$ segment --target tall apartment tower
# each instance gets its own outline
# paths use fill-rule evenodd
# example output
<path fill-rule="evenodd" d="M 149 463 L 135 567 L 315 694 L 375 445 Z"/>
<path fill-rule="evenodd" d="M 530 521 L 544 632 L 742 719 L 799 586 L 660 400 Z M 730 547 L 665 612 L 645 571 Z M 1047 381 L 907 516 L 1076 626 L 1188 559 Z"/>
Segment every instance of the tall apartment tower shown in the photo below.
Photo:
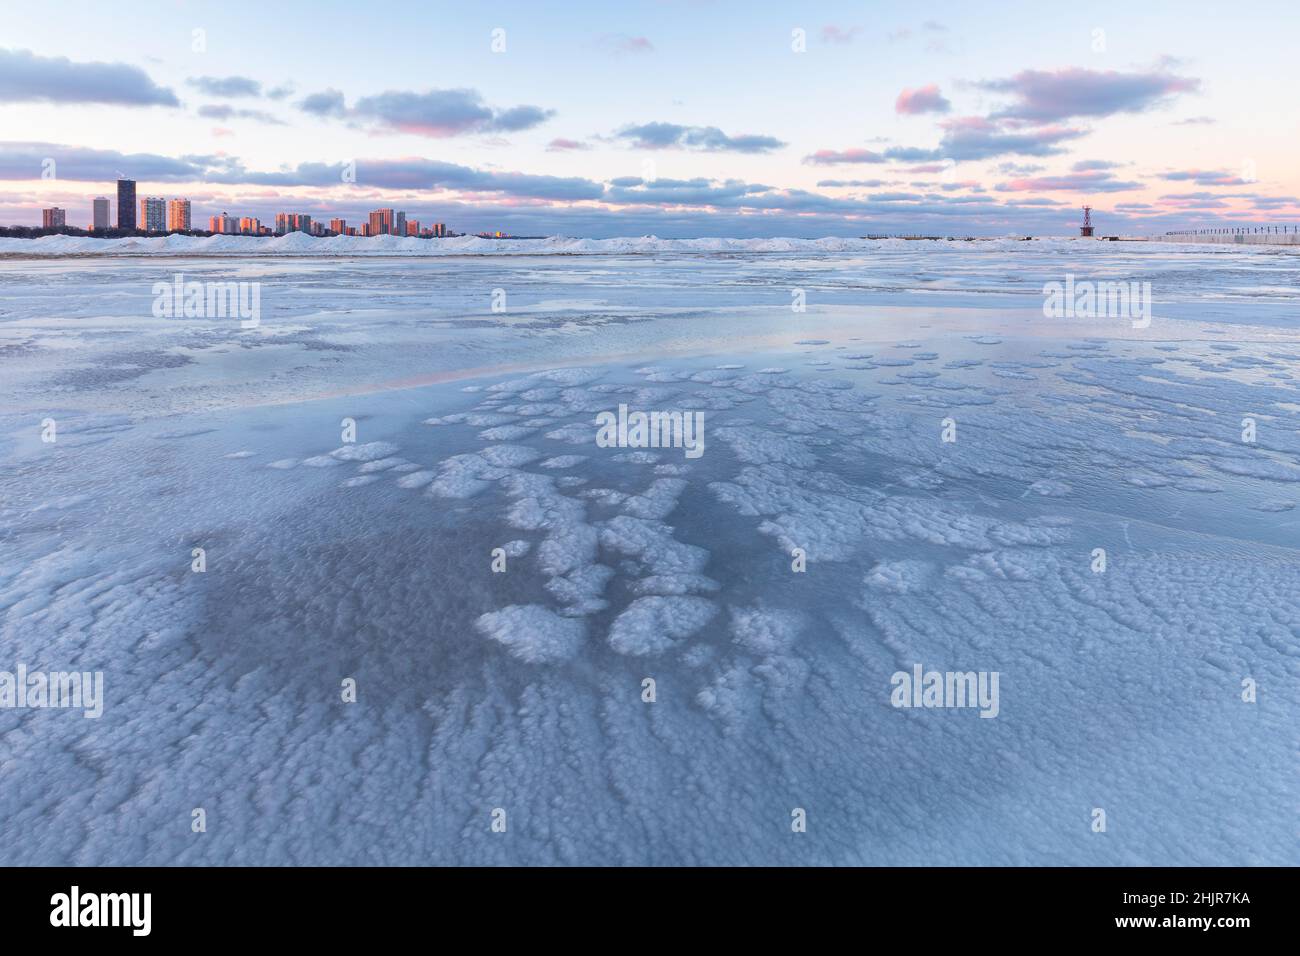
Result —
<path fill-rule="evenodd" d="M 140 200 L 140 215 L 138 227 L 148 232 L 166 232 L 167 224 L 166 200 L 160 197 L 146 197 Z"/>
<path fill-rule="evenodd" d="M 118 179 L 117 184 L 117 228 L 134 230 L 136 226 L 136 184 L 135 180 Z"/>
<path fill-rule="evenodd" d="M 191 227 L 191 205 L 188 199 L 175 198 L 167 202 L 167 220 L 166 227 L 168 231 L 189 231 Z"/>
<path fill-rule="evenodd" d="M 105 197 L 97 197 L 93 200 L 92 209 L 92 230 L 96 232 L 106 231 L 110 227 L 109 223 L 110 211 L 110 200 Z"/>
<path fill-rule="evenodd" d="M 394 233 L 394 209 L 388 208 L 372 211 L 369 216 L 369 235 L 374 236 Z"/>
<path fill-rule="evenodd" d="M 278 213 L 275 219 L 275 234 L 281 235 L 297 231 L 313 233 L 312 217 L 308 214 Z"/>
<path fill-rule="evenodd" d="M 42 210 L 42 228 L 63 228 L 66 224 L 66 211 L 58 207 L 53 207 Z"/>
<path fill-rule="evenodd" d="M 209 220 L 209 232 L 216 234 L 239 234 L 240 230 L 240 222 L 238 218 L 230 216 L 224 212 L 217 216 L 212 216 Z"/>
<path fill-rule="evenodd" d="M 346 235 L 347 233 L 346 221 L 341 218 L 330 219 L 329 230 L 340 235 Z"/>

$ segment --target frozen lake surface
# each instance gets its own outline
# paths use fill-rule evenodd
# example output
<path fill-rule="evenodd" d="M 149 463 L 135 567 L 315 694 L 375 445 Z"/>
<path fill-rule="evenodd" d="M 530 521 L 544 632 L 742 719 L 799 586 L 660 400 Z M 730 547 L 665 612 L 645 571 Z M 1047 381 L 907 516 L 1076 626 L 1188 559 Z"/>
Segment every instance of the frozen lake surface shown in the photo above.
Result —
<path fill-rule="evenodd" d="M 140 255 L 0 259 L 0 669 L 103 671 L 106 701 L 97 721 L 72 710 L 0 708 L 0 864 L 1294 864 L 1300 625 L 1300 255 L 1296 251 L 1102 243 L 848 244 L 819 248 L 622 249 L 618 254 L 367 257 Z M 619 408 L 703 413 L 704 453 L 599 446 L 595 416 Z M 1042 286 L 1066 280 L 1151 282 L 1153 318 L 1044 318 Z M 998 710 L 893 707 L 891 675 L 913 669 L 1000 674 Z M 184 281 L 259 283 L 261 321 L 154 315 L 154 284 Z"/>

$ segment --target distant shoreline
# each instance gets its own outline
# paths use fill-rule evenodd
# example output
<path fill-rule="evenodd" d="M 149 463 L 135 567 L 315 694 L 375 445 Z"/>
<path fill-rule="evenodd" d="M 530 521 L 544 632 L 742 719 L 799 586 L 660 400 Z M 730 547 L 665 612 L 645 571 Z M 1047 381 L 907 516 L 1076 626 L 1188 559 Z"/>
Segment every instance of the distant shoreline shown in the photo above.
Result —
<path fill-rule="evenodd" d="M 1087 239 L 1076 237 L 877 237 L 804 239 L 788 238 L 746 239 L 732 238 L 662 239 L 653 236 L 600 239 L 553 237 L 542 239 L 491 239 L 469 236 L 435 240 L 389 236 L 371 237 L 311 237 L 299 232 L 277 237 L 229 236 L 196 237 L 180 235 L 110 238 L 53 235 L 36 238 L 0 237 L 0 260 L 136 258 L 220 259 L 224 258 L 421 259 L 488 257 L 669 255 L 678 256 L 739 255 L 863 255 L 934 248 L 975 251 L 1076 251 L 1082 254 L 1103 254 L 1123 248 L 1184 252 L 1271 251 L 1288 246 L 1259 243 L 1198 243 L 1182 237 L 1118 237 Z"/>

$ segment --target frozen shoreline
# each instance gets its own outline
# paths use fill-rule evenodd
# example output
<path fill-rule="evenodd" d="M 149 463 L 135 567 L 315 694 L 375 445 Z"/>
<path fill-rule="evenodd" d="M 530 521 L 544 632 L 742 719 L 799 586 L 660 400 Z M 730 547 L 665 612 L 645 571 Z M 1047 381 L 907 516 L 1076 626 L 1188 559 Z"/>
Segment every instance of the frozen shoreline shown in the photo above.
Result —
<path fill-rule="evenodd" d="M 1116 243 L 1067 237 L 1025 239 L 1020 237 L 930 240 L 845 238 L 780 238 L 750 239 L 730 238 L 664 239 L 653 236 L 600 239 L 561 237 L 499 240 L 468 236 L 440 239 L 386 236 L 369 237 L 343 236 L 316 238 L 299 232 L 275 237 L 233 236 L 194 237 L 177 234 L 153 237 L 102 238 L 60 235 L 37 238 L 0 238 L 0 257 L 25 258 L 104 256 L 284 256 L 409 257 L 569 255 L 574 256 L 625 255 L 697 255 L 779 253 L 838 255 L 932 248 L 969 253 L 1007 252 L 1055 254 L 1061 251 L 1114 254 Z M 1227 245 L 1223 246 L 1141 240 L 1123 243 L 1124 249 L 1163 254 L 1204 254 L 1208 252 L 1292 253 L 1284 247 Z"/>

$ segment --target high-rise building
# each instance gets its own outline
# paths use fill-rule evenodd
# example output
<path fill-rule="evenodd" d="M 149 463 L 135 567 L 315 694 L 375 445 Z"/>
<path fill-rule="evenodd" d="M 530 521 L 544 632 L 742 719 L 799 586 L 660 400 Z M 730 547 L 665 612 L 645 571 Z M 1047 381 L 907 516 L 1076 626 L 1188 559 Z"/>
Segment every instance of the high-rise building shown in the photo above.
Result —
<path fill-rule="evenodd" d="M 445 224 L 441 223 L 433 223 L 432 230 L 433 236 L 441 238 L 446 236 Z"/>
<path fill-rule="evenodd" d="M 394 222 L 394 210 L 389 208 L 372 211 L 369 216 L 369 235 L 374 236 L 392 233 Z"/>
<path fill-rule="evenodd" d="M 135 180 L 119 179 L 117 183 L 117 225 L 119 229 L 135 230 L 136 226 L 136 184 Z"/>
<path fill-rule="evenodd" d="M 108 198 L 104 197 L 98 197 L 93 200 L 92 209 L 92 230 L 98 232 L 109 229 L 110 202 Z"/>
<path fill-rule="evenodd" d="M 388 234 L 402 236 L 408 235 L 406 213 L 390 208 L 374 210 L 369 214 L 368 235 L 373 236 Z"/>
<path fill-rule="evenodd" d="M 260 220 L 254 217 L 242 217 L 239 221 L 239 233 L 245 235 L 259 235 L 261 231 L 261 225 Z"/>
<path fill-rule="evenodd" d="M 66 211 L 58 207 L 52 207 L 42 210 L 42 224 L 43 228 L 63 228 L 66 224 Z"/>
<path fill-rule="evenodd" d="M 280 236 L 289 232 L 298 231 L 312 233 L 312 216 L 304 214 L 278 213 L 275 220 L 275 233 Z"/>
<path fill-rule="evenodd" d="M 140 200 L 140 217 L 137 226 L 148 232 L 165 232 L 167 219 L 166 212 L 166 200 L 159 197 L 146 197 Z"/>
<path fill-rule="evenodd" d="M 312 217 L 300 212 L 276 212 L 276 235 L 282 235 L 286 233 L 312 233 Z"/>
<path fill-rule="evenodd" d="M 414 236 L 418 237 L 420 234 L 420 224 L 418 220 L 408 220 L 406 224 L 406 229 L 405 234 L 408 236 Z"/>
<path fill-rule="evenodd" d="M 224 212 L 217 216 L 210 217 L 208 231 L 215 234 L 239 234 L 240 230 L 240 220 L 230 216 Z"/>
<path fill-rule="evenodd" d="M 191 227 L 191 202 L 187 199 L 176 198 L 171 200 L 167 203 L 167 231 L 189 231 Z"/>
<path fill-rule="evenodd" d="M 345 220 L 341 218 L 330 219 L 329 229 L 332 232 L 339 235 L 346 235 L 348 231 Z"/>

